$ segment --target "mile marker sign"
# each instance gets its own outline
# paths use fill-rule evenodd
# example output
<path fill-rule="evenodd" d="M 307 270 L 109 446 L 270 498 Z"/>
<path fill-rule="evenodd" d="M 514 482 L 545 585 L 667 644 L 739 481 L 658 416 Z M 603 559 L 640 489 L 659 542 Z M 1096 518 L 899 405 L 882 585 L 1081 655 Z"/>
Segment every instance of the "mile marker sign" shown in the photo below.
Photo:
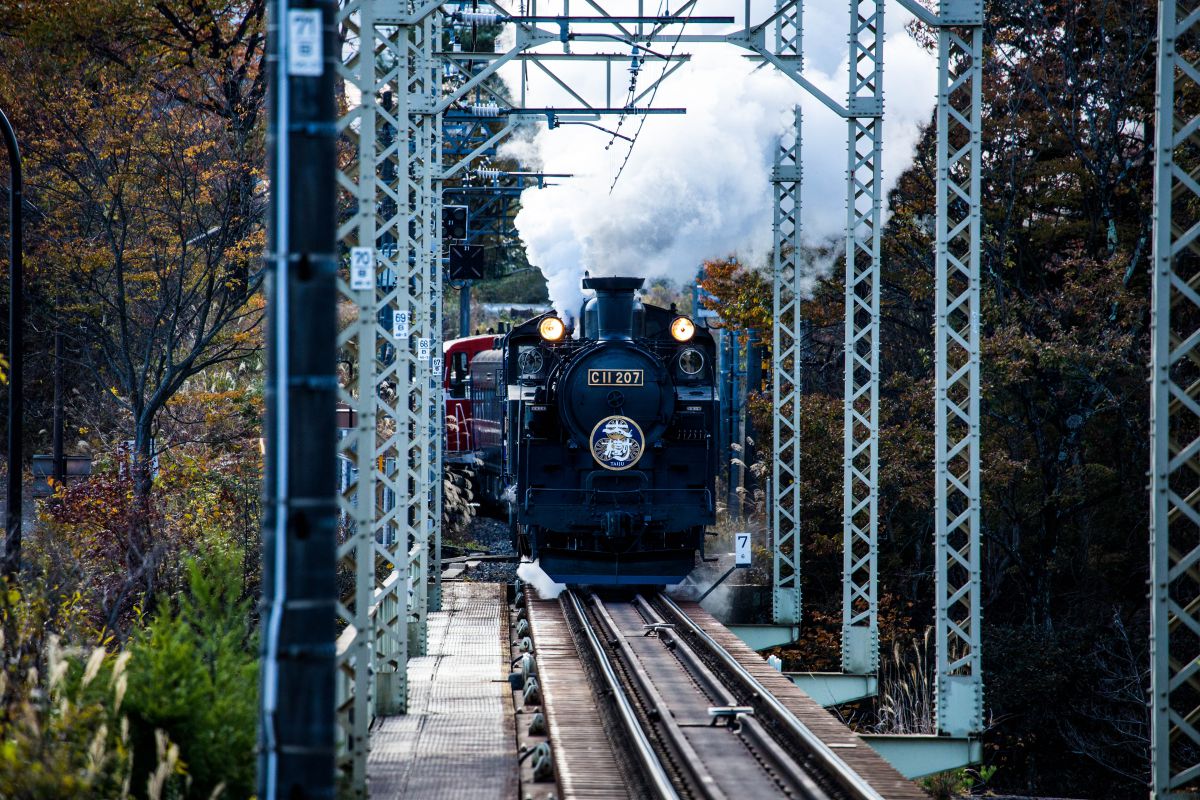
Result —
<path fill-rule="evenodd" d="M 747 567 L 751 565 L 751 534 L 748 532 L 739 532 L 735 534 L 735 567 Z"/>

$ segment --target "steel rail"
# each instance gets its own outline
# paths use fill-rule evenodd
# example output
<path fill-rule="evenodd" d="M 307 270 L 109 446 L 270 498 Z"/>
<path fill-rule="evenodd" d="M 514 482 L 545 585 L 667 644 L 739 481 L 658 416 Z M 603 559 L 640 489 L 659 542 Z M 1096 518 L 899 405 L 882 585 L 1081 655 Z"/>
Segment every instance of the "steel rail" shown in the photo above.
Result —
<path fill-rule="evenodd" d="M 779 723 L 806 746 L 820 763 L 821 767 L 844 789 L 860 800 L 886 800 L 881 795 L 853 770 L 826 744 L 805 725 L 727 651 L 701 628 L 665 593 L 657 596 L 684 627 L 707 646 L 712 654 L 749 689 L 757 694 L 757 701 L 763 703 Z"/>
<path fill-rule="evenodd" d="M 795 794 L 808 800 L 828 800 L 829 795 L 799 763 L 780 746 L 759 721 L 751 715 L 739 721 L 739 735 L 770 761 L 778 777 L 791 783 Z M 673 626 L 659 631 L 658 636 L 670 641 L 673 653 L 683 667 L 704 691 L 720 703 L 729 706 L 738 705 L 736 695 L 709 667 L 698 653 L 682 638 L 674 633 Z M 668 621 L 640 594 L 635 597 L 633 604 L 650 623 L 664 624 Z"/>
<path fill-rule="evenodd" d="M 621 633 L 620 629 L 610 615 L 603 602 L 596 594 L 591 594 L 591 599 L 597 613 L 625 660 L 631 679 L 658 715 L 657 722 L 669 745 L 675 749 L 682 771 L 689 774 L 696 788 L 708 800 L 726 800 L 726 795 L 719 787 L 715 779 L 687 739 L 649 675 Z"/>
<path fill-rule="evenodd" d="M 653 788 L 657 797 L 663 800 L 681 800 L 666 771 L 638 720 L 635 712 L 608 657 L 582 604 L 574 592 L 568 590 L 566 594 L 585 634 L 627 731 L 634 742 L 637 756 L 645 771 L 648 782 Z"/>

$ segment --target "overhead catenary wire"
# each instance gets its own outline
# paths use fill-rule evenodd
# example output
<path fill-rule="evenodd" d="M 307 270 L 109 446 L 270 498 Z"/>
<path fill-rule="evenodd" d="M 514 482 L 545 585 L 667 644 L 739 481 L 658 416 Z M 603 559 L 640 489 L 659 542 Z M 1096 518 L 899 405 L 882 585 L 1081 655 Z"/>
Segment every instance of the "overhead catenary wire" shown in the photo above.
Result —
<path fill-rule="evenodd" d="M 637 83 L 641 68 L 645 61 L 645 50 L 639 58 L 639 46 L 635 43 L 632 47 L 632 60 L 629 69 L 631 75 L 624 108 L 629 108 L 633 104 L 636 93 Z M 614 144 L 617 138 L 632 142 L 631 138 L 620 134 L 621 128 L 628 114 L 622 113 L 619 117 L 615 129 L 611 131 L 612 135 L 605 147 L 606 152 Z"/>
<path fill-rule="evenodd" d="M 671 61 L 680 42 L 688 21 L 691 19 L 695 5 L 689 9 L 683 23 L 680 26 L 675 39 L 663 64 L 663 71 L 658 80 L 653 87 L 650 97 L 647 102 L 647 108 L 652 107 L 658 91 L 670 67 Z M 628 164 L 638 138 L 645 124 L 648 115 L 642 115 L 624 158 L 613 179 L 609 190 L 610 196 L 615 189 L 616 185 Z M 627 106 L 632 104 L 632 98 Z"/>

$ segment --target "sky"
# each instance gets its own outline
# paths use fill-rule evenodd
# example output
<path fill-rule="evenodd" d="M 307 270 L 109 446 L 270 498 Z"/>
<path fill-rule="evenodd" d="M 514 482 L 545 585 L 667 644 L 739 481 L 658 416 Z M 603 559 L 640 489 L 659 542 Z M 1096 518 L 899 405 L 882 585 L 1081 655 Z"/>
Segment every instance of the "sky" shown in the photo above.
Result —
<path fill-rule="evenodd" d="M 804 241 L 817 244 L 842 236 L 846 217 L 847 123 L 788 78 L 769 66 L 758 69 L 745 50 L 726 43 L 679 43 L 675 53 L 690 53 L 693 59 L 665 81 L 652 102 L 654 107 L 686 107 L 685 116 L 648 116 L 615 188 L 612 184 L 630 144 L 586 125 L 565 125 L 552 130 L 543 125 L 532 142 L 511 141 L 503 151 L 542 171 L 574 175 L 549 188 L 525 191 L 516 224 L 527 246 L 529 261 L 545 273 L 552 299 L 561 312 L 578 308 L 581 273 L 667 277 L 683 285 L 692 281 L 702 260 L 732 255 L 759 264 L 770 250 L 773 194 L 769 178 L 773 151 L 798 102 L 803 110 L 802 228 Z M 903 28 L 910 18 L 890 5 L 885 23 L 883 161 L 885 193 L 909 164 L 920 126 L 928 122 L 934 103 L 936 70 L 933 56 L 919 47 Z M 805 9 L 805 76 L 838 102 L 847 100 L 849 6 L 825 3 Z M 602 102 L 607 77 L 601 63 L 556 63 L 551 66 L 577 91 L 595 104 Z M 580 105 L 533 67 L 525 83 L 527 107 Z M 699 0 L 694 15 L 744 17 L 744 4 L 722 0 Z M 623 106 L 629 74 L 625 63 L 612 69 L 614 105 Z M 662 72 L 662 61 L 646 59 L 638 81 L 643 88 Z M 522 79 L 519 67 L 511 64 L 500 73 L 517 96 Z M 635 14 L 634 2 L 600 3 L 609 14 Z M 751 20 L 765 19 L 774 3 L 751 0 Z M 561 0 L 542 0 L 539 15 L 562 14 Z M 619 130 L 629 137 L 637 130 L 642 118 L 626 117 Z M 614 41 L 592 49 L 629 54 L 629 45 Z M 737 26 L 695 26 L 688 32 L 723 33 Z M 571 14 L 595 14 L 595 10 L 577 0 Z M 595 123 L 612 130 L 619 118 L 603 117 Z M 659 53 L 671 50 L 671 41 L 654 46 Z M 538 52 L 561 52 L 561 47 L 543 45 Z M 512 41 L 510 26 L 498 49 Z M 574 44 L 574 52 L 586 51 L 588 44 Z"/>

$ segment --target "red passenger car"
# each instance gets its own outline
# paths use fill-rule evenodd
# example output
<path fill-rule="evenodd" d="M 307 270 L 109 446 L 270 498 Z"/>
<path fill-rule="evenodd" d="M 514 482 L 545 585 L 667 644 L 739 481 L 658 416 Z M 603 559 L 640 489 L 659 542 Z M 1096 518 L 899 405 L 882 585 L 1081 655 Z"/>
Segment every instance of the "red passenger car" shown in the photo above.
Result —
<path fill-rule="evenodd" d="M 445 341 L 443 345 L 444 382 L 446 402 L 446 420 L 447 426 L 444 452 L 446 463 L 474 463 L 473 454 L 475 444 L 471 435 L 471 405 L 469 381 L 469 364 L 477 353 L 494 349 L 499 337 L 493 334 L 486 334 Z"/>

